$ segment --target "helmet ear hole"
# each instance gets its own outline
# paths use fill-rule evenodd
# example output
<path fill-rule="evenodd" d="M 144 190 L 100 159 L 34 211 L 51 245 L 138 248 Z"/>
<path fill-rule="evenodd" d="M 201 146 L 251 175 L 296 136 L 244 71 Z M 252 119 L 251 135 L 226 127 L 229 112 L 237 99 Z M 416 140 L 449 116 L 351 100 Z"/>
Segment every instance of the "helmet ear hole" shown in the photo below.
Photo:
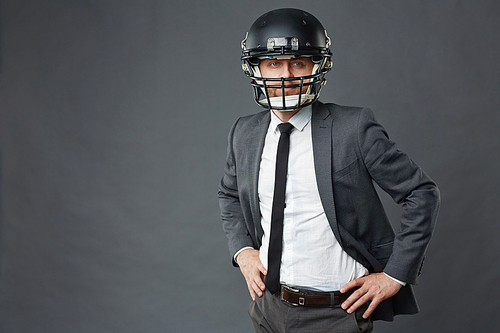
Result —
<path fill-rule="evenodd" d="M 322 62 L 320 61 L 324 58 L 321 56 L 312 56 L 311 59 L 313 62 L 313 63 L 317 63 Z"/>
<path fill-rule="evenodd" d="M 242 62 L 242 70 L 244 71 L 245 75 L 250 76 L 253 74 L 251 73 L 247 62 Z"/>

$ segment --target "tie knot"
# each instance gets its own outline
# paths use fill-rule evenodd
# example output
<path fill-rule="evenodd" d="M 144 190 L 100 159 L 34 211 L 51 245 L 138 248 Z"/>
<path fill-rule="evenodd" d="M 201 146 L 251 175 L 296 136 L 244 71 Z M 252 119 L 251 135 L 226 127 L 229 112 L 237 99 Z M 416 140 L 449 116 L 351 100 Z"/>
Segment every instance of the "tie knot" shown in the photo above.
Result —
<path fill-rule="evenodd" d="M 278 125 L 278 129 L 279 129 L 281 133 L 290 133 L 291 131 L 294 127 L 293 125 L 287 122 L 288 123 L 282 123 Z"/>

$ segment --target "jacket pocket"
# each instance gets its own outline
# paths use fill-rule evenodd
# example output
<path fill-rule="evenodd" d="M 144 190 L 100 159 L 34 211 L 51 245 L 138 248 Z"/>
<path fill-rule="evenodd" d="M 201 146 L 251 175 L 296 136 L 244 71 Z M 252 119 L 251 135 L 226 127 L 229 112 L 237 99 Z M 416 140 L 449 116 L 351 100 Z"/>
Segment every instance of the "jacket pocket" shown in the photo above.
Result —
<path fill-rule="evenodd" d="M 357 168 L 358 164 L 358 159 L 356 159 L 350 163 L 346 166 L 341 168 L 341 169 L 334 171 L 333 176 L 333 178 L 337 180 L 347 175 Z"/>
<path fill-rule="evenodd" d="M 387 243 L 386 243 L 375 246 L 371 248 L 369 252 L 379 261 L 385 266 L 386 263 L 391 255 L 393 250 L 393 246 L 394 242 L 392 241 Z"/>

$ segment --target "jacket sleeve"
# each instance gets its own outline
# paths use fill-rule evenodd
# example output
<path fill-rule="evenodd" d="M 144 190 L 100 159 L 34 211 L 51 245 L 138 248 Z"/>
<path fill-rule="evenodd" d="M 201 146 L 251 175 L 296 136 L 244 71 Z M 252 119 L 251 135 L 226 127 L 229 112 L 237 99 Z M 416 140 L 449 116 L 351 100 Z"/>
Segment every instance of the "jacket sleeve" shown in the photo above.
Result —
<path fill-rule="evenodd" d="M 234 255 L 240 250 L 245 247 L 250 247 L 255 248 L 246 224 L 242 208 L 240 202 L 240 198 L 238 190 L 238 181 L 236 160 L 234 148 L 235 142 L 235 132 L 238 125 L 238 120 L 233 126 L 228 136 L 228 143 L 226 163 L 224 169 L 224 173 L 219 185 L 218 196 L 221 213 L 221 217 L 223 224 L 223 229 L 228 239 L 228 245 L 233 265 L 238 266 L 234 259 Z"/>
<path fill-rule="evenodd" d="M 416 285 L 427 247 L 430 240 L 436 223 L 440 202 L 440 193 L 435 183 L 425 174 L 423 170 L 404 153 L 397 149 L 396 144 L 390 140 L 384 128 L 376 121 L 370 109 L 363 109 L 359 115 L 358 128 L 358 142 L 364 163 L 373 180 L 399 204 L 402 208 L 400 228 L 395 237 L 392 254 L 384 269 L 385 273 L 401 281 Z"/>

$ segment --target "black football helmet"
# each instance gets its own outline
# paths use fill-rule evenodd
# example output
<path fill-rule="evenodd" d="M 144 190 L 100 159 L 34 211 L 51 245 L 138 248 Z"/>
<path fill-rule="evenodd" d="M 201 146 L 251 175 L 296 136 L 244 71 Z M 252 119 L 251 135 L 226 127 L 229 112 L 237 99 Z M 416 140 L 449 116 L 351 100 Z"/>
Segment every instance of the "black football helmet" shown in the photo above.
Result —
<path fill-rule="evenodd" d="M 254 96 L 257 103 L 266 108 L 282 111 L 292 111 L 314 103 L 318 99 L 322 86 L 326 84 L 325 74 L 333 67 L 332 54 L 329 48 L 331 41 L 321 23 L 312 15 L 302 10 L 289 8 L 284 8 L 271 11 L 264 14 L 256 20 L 250 28 L 241 44 L 242 50 L 242 67 L 245 74 L 251 78 L 251 84 L 254 90 Z M 301 77 L 283 78 L 263 78 L 260 73 L 259 66 L 260 59 L 271 58 L 289 58 L 309 56 L 315 65 L 311 75 Z M 268 87 L 282 89 L 282 97 L 269 97 Z M 300 87 L 298 95 L 285 96 L 284 89 Z M 302 87 L 307 87 L 307 91 L 302 94 Z"/>

